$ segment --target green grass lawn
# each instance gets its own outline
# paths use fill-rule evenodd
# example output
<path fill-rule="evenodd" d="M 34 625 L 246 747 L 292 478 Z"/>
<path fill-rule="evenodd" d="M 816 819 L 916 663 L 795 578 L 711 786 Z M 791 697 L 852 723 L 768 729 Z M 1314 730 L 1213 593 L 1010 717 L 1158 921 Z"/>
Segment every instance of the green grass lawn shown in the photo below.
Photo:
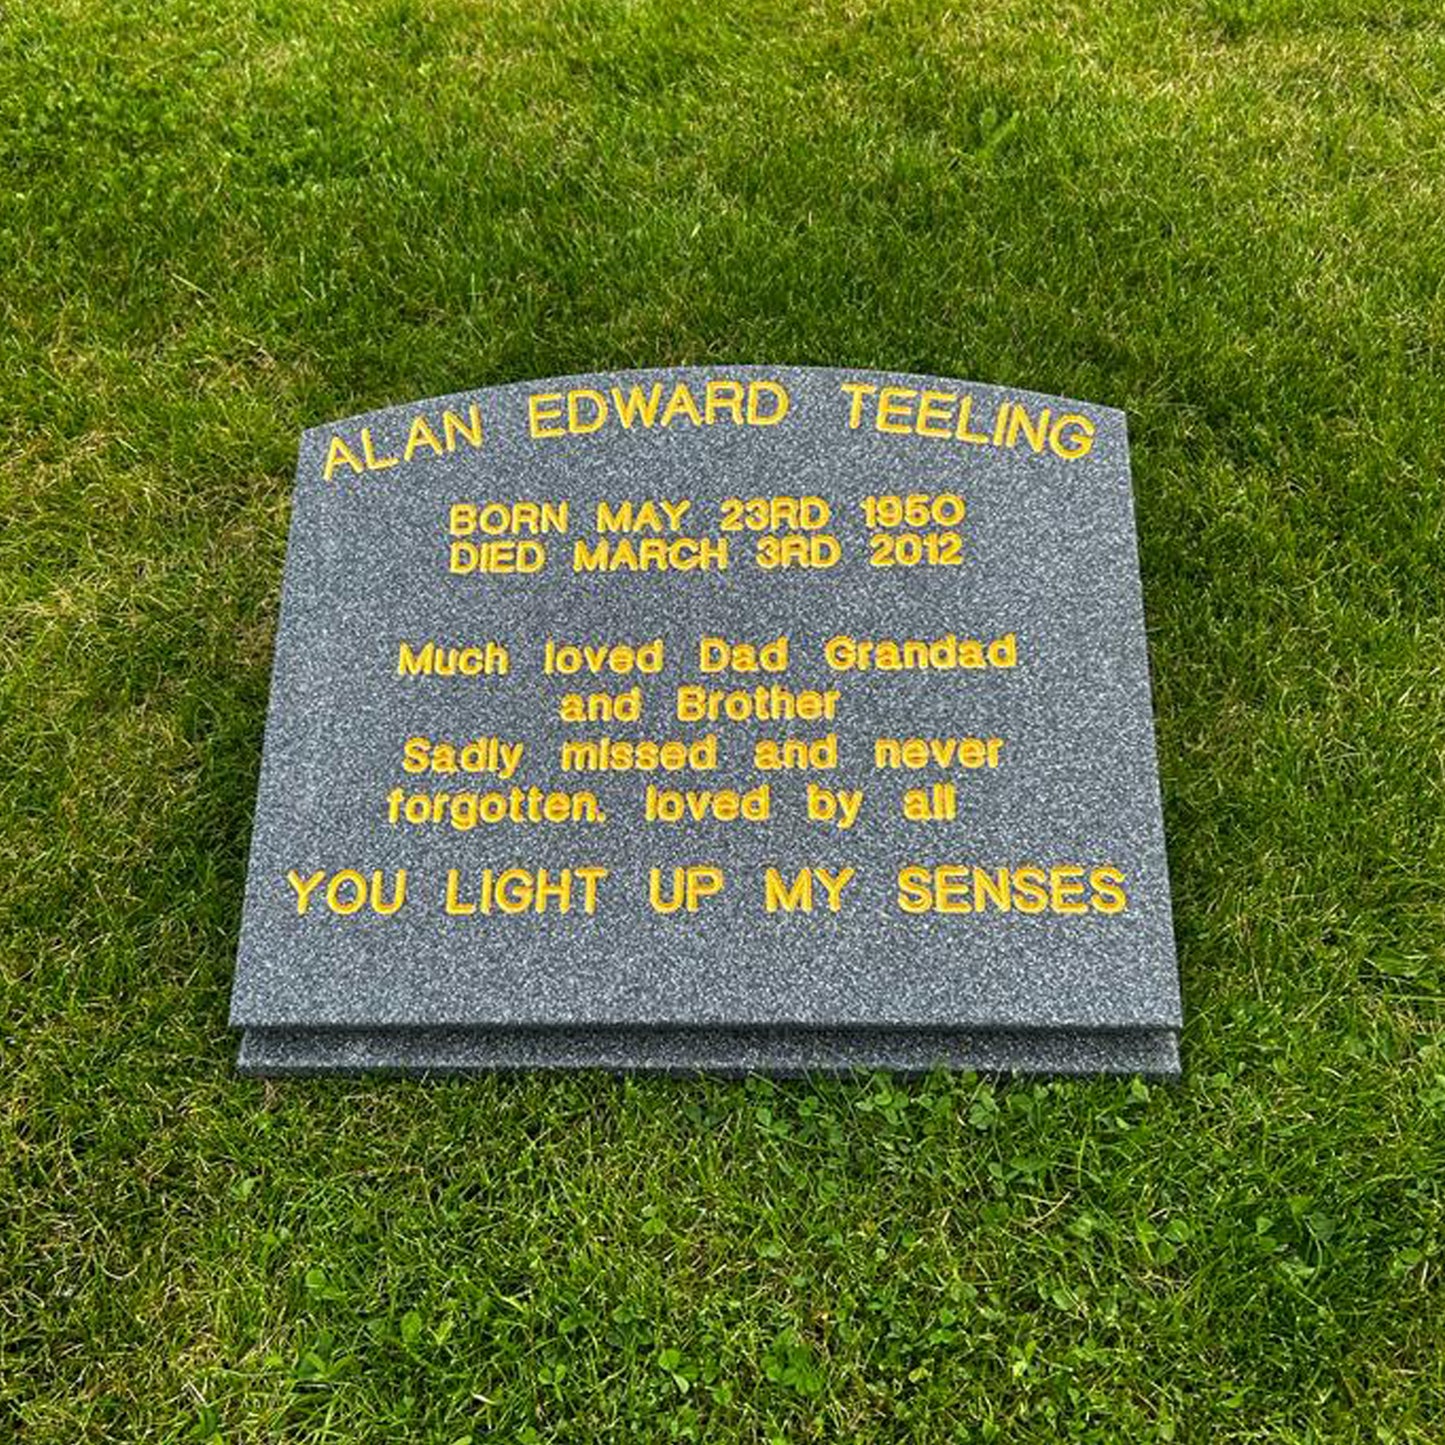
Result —
<path fill-rule="evenodd" d="M 478 3 L 443 0 L 0 0 L 0 1440 L 73 1441 L 1439 1441 L 1445 1438 L 1445 352 L 1445 23 L 1437 0 L 1245 0 L 977 5 Z M 1129 411 L 1187 1027 L 1184 1085 L 875 1079 L 784 1085 L 562 1077 L 267 1084 L 235 1078 L 227 1009 L 298 431 L 381 404 L 540 375 L 715 360 L 905 368 L 1072 395 Z"/>

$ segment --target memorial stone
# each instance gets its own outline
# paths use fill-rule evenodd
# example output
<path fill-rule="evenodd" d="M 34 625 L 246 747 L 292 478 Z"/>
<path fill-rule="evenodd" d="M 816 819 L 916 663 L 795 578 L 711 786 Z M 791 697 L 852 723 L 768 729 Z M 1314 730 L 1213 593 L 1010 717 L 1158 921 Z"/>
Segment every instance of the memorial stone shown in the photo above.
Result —
<path fill-rule="evenodd" d="M 568 377 L 468 392 L 336 422 L 302 436 L 232 1009 L 244 1073 L 562 1067 L 792 1074 L 865 1068 L 1177 1074 L 1180 1017 L 1124 416 L 1110 408 L 947 379 L 849 370 L 723 366 Z"/>

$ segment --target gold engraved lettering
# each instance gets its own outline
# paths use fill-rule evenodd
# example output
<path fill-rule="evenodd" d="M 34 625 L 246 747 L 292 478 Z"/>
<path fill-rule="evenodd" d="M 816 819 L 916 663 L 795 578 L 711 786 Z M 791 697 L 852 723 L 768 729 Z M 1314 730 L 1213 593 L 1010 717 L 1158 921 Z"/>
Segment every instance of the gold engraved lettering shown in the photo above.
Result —
<path fill-rule="evenodd" d="M 424 445 L 430 447 L 434 456 L 440 456 L 444 454 L 443 446 L 424 414 L 416 414 L 411 424 L 403 455 L 403 461 L 410 462 L 419 448 Z"/>
<path fill-rule="evenodd" d="M 294 868 L 287 873 L 287 881 L 295 891 L 298 917 L 307 915 L 313 893 L 325 882 L 320 896 L 332 914 L 339 917 L 351 917 L 367 907 L 377 916 L 392 916 L 405 904 L 408 874 L 406 868 L 395 870 L 389 899 L 385 875 L 382 870 L 373 870 L 369 877 L 355 869 L 341 869 L 328 878 L 322 870 L 303 878 Z"/>
<path fill-rule="evenodd" d="M 655 674 L 661 671 L 664 658 L 664 642 L 659 637 L 642 644 L 616 643 L 570 644 L 549 638 L 544 643 L 543 674 L 570 676 L 585 672 L 597 677 L 605 671 L 621 676 L 633 673 Z"/>
<path fill-rule="evenodd" d="M 1046 913 L 1065 916 L 1112 915 L 1126 911 L 1128 904 L 1124 873 L 1116 867 L 1061 863 L 1046 868 L 1031 864 L 998 867 L 974 864 L 908 865 L 897 871 L 897 905 L 902 913 L 968 915 L 1003 911 L 1035 916 Z"/>
<path fill-rule="evenodd" d="M 729 642 L 721 637 L 705 636 L 699 642 L 698 669 L 704 673 L 730 671 L 746 673 L 759 672 L 780 673 L 786 671 L 788 666 L 788 640 L 786 636 L 780 636 L 770 643 L 760 645 L 743 642 Z"/>
<path fill-rule="evenodd" d="M 653 867 L 649 874 L 649 904 L 655 912 L 669 914 L 684 910 L 690 913 L 697 912 L 703 900 L 722 892 L 726 877 L 720 868 L 704 865 L 672 868 L 665 887 L 663 871 Z"/>
<path fill-rule="evenodd" d="M 398 644 L 397 675 L 413 677 L 426 676 L 503 676 L 510 671 L 510 652 L 504 645 L 495 641 L 463 646 L 448 646 L 429 640 L 416 646 L 405 641 Z"/>
<path fill-rule="evenodd" d="M 393 826 L 408 825 L 413 827 L 445 825 L 458 832 L 468 832 L 479 826 L 494 826 L 504 824 L 603 824 L 607 818 L 595 793 L 587 789 L 572 791 L 513 786 L 510 790 L 409 792 L 398 786 L 386 794 L 387 822 Z"/>
<path fill-rule="evenodd" d="M 787 884 L 777 869 L 769 867 L 764 874 L 764 903 L 767 912 L 812 912 L 814 905 L 814 881 L 819 884 L 826 898 L 829 911 L 836 913 L 840 911 L 843 891 L 856 875 L 856 869 L 846 867 L 836 871 L 820 868 L 804 868 L 797 873 L 791 884 Z"/>
<path fill-rule="evenodd" d="M 642 714 L 642 693 L 639 685 L 615 694 L 603 692 L 565 694 L 558 700 L 558 717 L 565 722 L 638 722 Z"/>
<path fill-rule="evenodd" d="M 648 538 L 635 543 L 629 537 L 615 541 L 605 537 L 591 545 L 579 539 L 573 546 L 573 572 L 634 572 L 673 571 L 682 572 L 727 570 L 729 563 L 729 544 L 727 539 L 693 538 Z"/>
<path fill-rule="evenodd" d="M 1018 666 L 1017 636 L 1011 632 L 988 642 L 949 635 L 932 639 L 860 639 L 845 635 L 833 636 L 824 644 L 823 655 L 828 667 L 835 671 L 898 671 L 911 670 L 1006 669 Z"/>
<path fill-rule="evenodd" d="M 564 742 L 560 749 L 560 766 L 563 771 L 625 772 L 630 771 L 712 771 L 718 767 L 718 737 L 714 732 L 690 741 L 678 740 L 663 741 L 616 739 L 606 736 L 595 739 Z"/>
<path fill-rule="evenodd" d="M 771 787 L 766 783 L 746 791 L 735 789 L 684 789 L 662 788 L 648 784 L 644 800 L 644 819 L 649 822 L 674 823 L 711 819 L 724 822 L 740 820 L 755 823 L 767 822 L 771 815 Z"/>
<path fill-rule="evenodd" d="M 858 819 L 863 802 L 862 790 L 836 790 L 809 783 L 806 794 L 806 815 L 809 821 L 831 824 L 844 832 L 852 828 Z"/>
<path fill-rule="evenodd" d="M 754 766 L 761 771 L 788 770 L 824 770 L 837 768 L 839 754 L 837 733 L 830 733 L 822 737 L 813 739 L 796 737 L 759 739 L 754 746 Z"/>
<path fill-rule="evenodd" d="M 688 382 L 675 382 L 668 391 L 662 382 L 610 388 L 607 393 L 583 386 L 564 392 L 531 394 L 528 399 L 528 428 L 532 438 L 543 439 L 590 435 L 616 423 L 622 430 L 664 428 L 686 423 L 697 428 L 730 422 L 733 426 L 768 427 L 780 424 L 790 412 L 791 396 L 780 382 L 761 378 L 746 382 L 729 378 L 711 378 L 701 383 L 700 395 Z"/>
<path fill-rule="evenodd" d="M 443 904 L 446 915 L 461 917 L 499 913 L 509 915 L 555 912 L 565 914 L 578 911 L 592 916 L 597 910 L 600 883 L 610 875 L 606 867 L 575 865 L 556 870 L 515 867 L 498 870 L 482 869 L 474 890 L 463 896 L 463 877 L 461 869 L 451 868 L 447 873 Z"/>
<path fill-rule="evenodd" d="M 311 894 L 324 879 L 326 874 L 319 870 L 304 880 L 296 869 L 288 870 L 287 880 L 297 893 L 297 915 L 305 915 L 308 908 Z"/>
<path fill-rule="evenodd" d="M 906 738 L 876 738 L 874 745 L 874 765 L 876 769 L 906 769 L 917 770 L 931 766 L 946 768 L 953 766 L 972 770 L 986 767 L 991 769 L 998 768 L 1005 743 L 1001 738 L 910 737 Z"/>
<path fill-rule="evenodd" d="M 817 721 L 835 719 L 839 690 L 792 690 L 779 682 L 747 689 L 711 689 L 696 685 L 680 685 L 676 691 L 676 718 L 683 722 L 718 721 Z"/>

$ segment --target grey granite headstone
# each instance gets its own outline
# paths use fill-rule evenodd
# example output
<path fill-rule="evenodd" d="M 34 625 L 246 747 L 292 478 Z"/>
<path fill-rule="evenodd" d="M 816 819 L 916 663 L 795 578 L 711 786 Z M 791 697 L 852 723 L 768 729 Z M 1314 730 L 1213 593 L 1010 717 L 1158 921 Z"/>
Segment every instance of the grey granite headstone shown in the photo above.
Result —
<path fill-rule="evenodd" d="M 573 1067 L 781 1074 L 877 1067 L 1178 1074 L 1179 1008 L 1124 418 L 1106 407 L 945 379 L 855 371 L 741 366 L 619 373 L 520 383 L 385 410 L 308 431 L 302 439 L 232 1012 L 244 1032 L 239 1067 L 251 1073 Z"/>

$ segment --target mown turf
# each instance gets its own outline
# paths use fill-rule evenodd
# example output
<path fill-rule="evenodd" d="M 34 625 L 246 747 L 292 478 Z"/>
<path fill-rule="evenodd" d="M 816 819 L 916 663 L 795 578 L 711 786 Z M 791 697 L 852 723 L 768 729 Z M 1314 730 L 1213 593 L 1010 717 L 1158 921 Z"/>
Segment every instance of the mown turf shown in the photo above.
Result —
<path fill-rule="evenodd" d="M 1127 0 L 1075 5 L 468 4 L 455 0 L 4 0 L 0 5 L 0 877 L 0 1437 L 22 1441 L 1440 1440 L 1445 1437 L 1445 777 L 1445 489 L 1440 478 L 1445 402 L 1445 30 L 1436 0 Z M 788 1085 L 558 1079 L 263 1084 L 235 1079 L 225 1021 L 297 431 L 358 409 L 534 375 L 715 359 L 916 369 L 1085 397 L 1130 411 L 1169 838 L 1188 1016 L 1184 1086 L 892 1081 Z"/>

